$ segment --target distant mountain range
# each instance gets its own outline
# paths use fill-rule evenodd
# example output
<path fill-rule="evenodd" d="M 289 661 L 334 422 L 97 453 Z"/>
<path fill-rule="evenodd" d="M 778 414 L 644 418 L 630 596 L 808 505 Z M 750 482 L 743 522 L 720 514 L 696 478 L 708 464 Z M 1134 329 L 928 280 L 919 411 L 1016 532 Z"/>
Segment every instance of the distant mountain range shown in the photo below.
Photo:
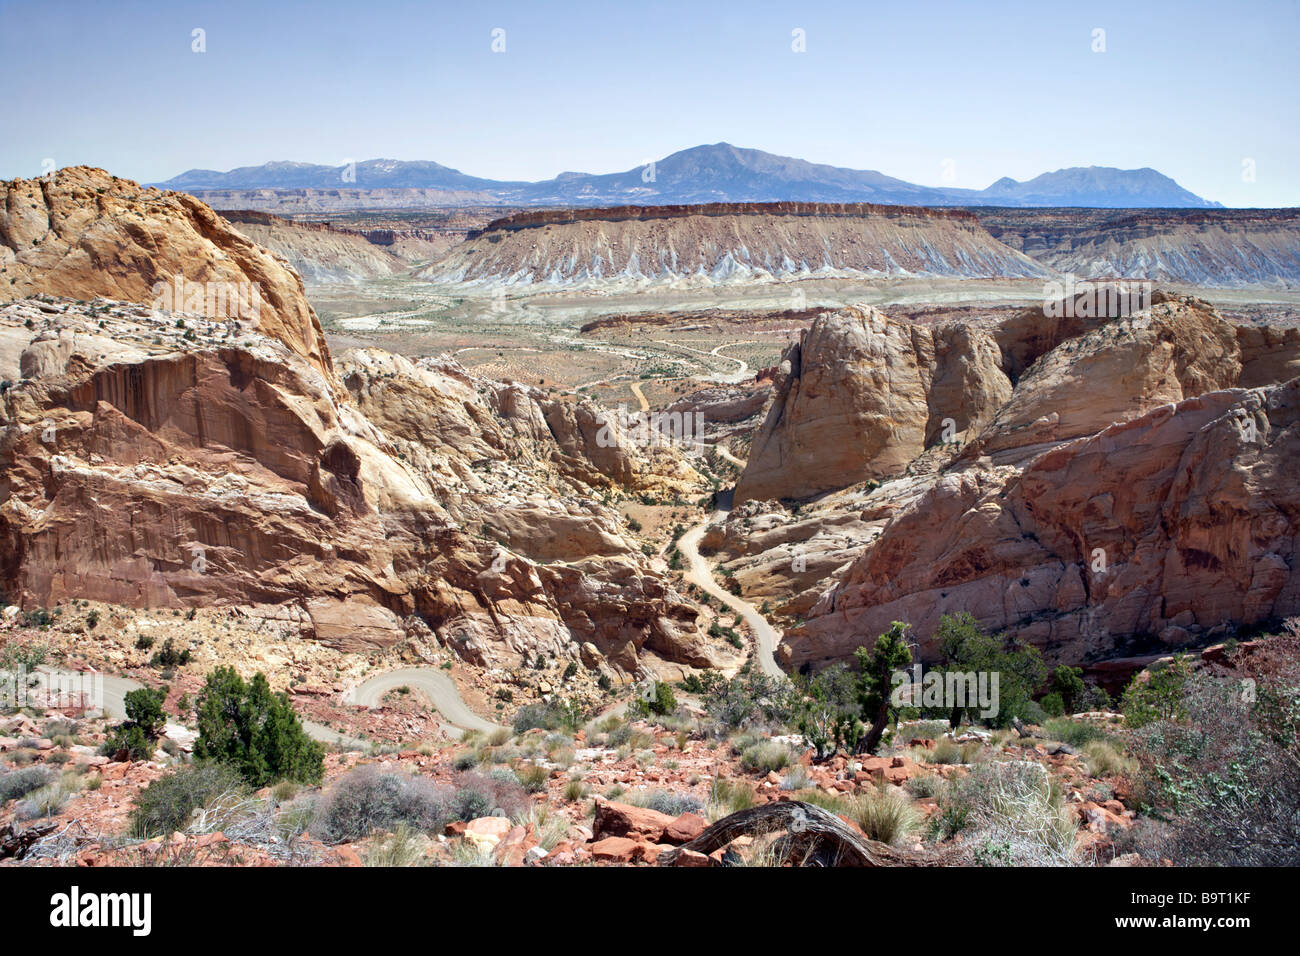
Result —
<path fill-rule="evenodd" d="M 434 189 L 473 195 L 478 201 L 526 205 L 595 206 L 633 204 L 648 205 L 717 202 L 862 202 L 919 205 L 1088 207 L 1107 208 L 1220 208 L 1221 204 L 1200 198 L 1152 168 L 1125 170 L 1109 167 L 1074 167 L 1046 173 L 1022 183 L 1005 177 L 983 190 L 920 186 L 874 171 L 835 167 L 721 143 L 682 150 L 653 163 L 612 174 L 565 173 L 542 182 L 500 181 L 472 176 L 434 162 L 375 159 L 344 167 L 280 161 L 228 171 L 190 170 L 157 186 L 188 192 L 260 189 Z"/>

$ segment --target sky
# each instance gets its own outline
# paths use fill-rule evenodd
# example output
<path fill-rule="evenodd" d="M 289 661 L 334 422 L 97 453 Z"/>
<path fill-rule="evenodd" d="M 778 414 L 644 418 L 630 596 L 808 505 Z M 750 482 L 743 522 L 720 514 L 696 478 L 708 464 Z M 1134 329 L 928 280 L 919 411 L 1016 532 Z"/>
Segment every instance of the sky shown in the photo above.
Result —
<path fill-rule="evenodd" d="M 1003 175 L 1022 180 L 1066 166 L 1153 167 L 1200 196 L 1232 206 L 1300 206 L 1300 4 L 1295 0 L 1068 2 L 705 2 L 407 2 L 324 0 L 319 2 L 0 0 L 0 59 L 5 80 L 0 178 L 36 176 L 50 168 L 87 163 L 142 182 L 162 181 L 190 168 L 226 169 L 280 159 L 339 165 L 372 158 L 435 161 L 471 174 L 495 179 L 540 180 L 567 170 L 596 173 L 625 170 L 690 146 L 719 142 L 855 169 L 872 169 L 922 185 L 984 188 Z"/>

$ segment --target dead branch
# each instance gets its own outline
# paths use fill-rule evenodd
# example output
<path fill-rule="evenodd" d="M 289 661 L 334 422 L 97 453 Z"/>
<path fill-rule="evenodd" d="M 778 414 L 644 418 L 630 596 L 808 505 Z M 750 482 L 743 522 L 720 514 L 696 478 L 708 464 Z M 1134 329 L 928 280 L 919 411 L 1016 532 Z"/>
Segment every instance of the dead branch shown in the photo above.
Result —
<path fill-rule="evenodd" d="M 785 862 L 798 861 L 803 865 L 882 867 L 889 866 L 938 866 L 946 862 L 943 854 L 931 851 L 905 851 L 864 837 L 827 810 L 800 801 L 781 801 L 767 804 L 736 812 L 714 823 L 698 837 L 680 847 L 664 851 L 658 858 L 659 865 L 673 865 L 684 849 L 708 855 L 742 836 L 762 836 L 784 831 L 781 843 L 781 857 Z"/>
<path fill-rule="evenodd" d="M 16 829 L 12 822 L 0 829 L 0 859 L 10 858 L 21 859 L 36 842 L 56 830 L 56 824 L 52 822 L 33 825 L 21 830 Z"/>

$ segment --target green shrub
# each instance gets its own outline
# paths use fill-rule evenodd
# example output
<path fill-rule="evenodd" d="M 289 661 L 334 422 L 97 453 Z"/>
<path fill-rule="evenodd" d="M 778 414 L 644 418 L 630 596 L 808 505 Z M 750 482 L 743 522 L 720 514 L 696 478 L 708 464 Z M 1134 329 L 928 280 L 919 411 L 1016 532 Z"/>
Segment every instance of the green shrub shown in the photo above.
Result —
<path fill-rule="evenodd" d="M 507 816 L 513 817 L 525 811 L 529 803 L 527 795 L 513 774 L 507 771 L 501 776 L 484 775 L 476 772 L 461 773 L 457 778 L 450 804 L 452 819 L 468 821 L 500 811 Z"/>
<path fill-rule="evenodd" d="M 167 690 L 142 688 L 126 693 L 124 703 L 128 719 L 110 732 L 100 751 L 119 760 L 146 760 L 151 758 L 157 748 L 157 740 L 165 725 L 165 714 L 163 706 Z"/>
<path fill-rule="evenodd" d="M 187 649 L 178 651 L 175 647 L 173 639 L 169 637 L 165 641 L 163 647 L 154 653 L 150 660 L 150 666 L 165 668 L 173 668 L 190 663 L 192 653 Z"/>
<path fill-rule="evenodd" d="M 127 719 L 138 726 L 148 735 L 155 738 L 160 735 L 165 726 L 166 718 L 163 706 L 167 693 L 165 689 L 156 689 L 141 688 L 127 693 L 124 698 L 124 705 Z"/>
<path fill-rule="evenodd" d="M 944 739 L 937 742 L 929 757 L 929 763 L 946 765 L 962 763 L 961 749 L 951 739 Z"/>
<path fill-rule="evenodd" d="M 464 771 L 472 769 L 480 764 L 480 754 L 476 751 L 468 749 L 456 754 L 453 760 L 453 768 L 459 771 Z"/>
<path fill-rule="evenodd" d="M 933 639 L 939 645 L 941 660 L 940 671 L 999 673 L 999 704 L 997 713 L 988 718 L 980 718 L 978 706 L 955 707 L 947 714 L 953 727 L 957 726 L 964 715 L 971 720 L 984 719 L 994 727 L 1006 727 L 1015 716 L 1032 723 L 1037 723 L 1042 711 L 1030 696 L 1047 678 L 1047 670 L 1036 647 L 1008 640 L 1001 635 L 986 635 L 971 614 L 942 615 Z"/>
<path fill-rule="evenodd" d="M 571 778 L 566 784 L 564 791 L 564 799 L 569 802 L 575 802 L 584 798 L 587 792 L 587 789 L 582 779 L 578 778 Z"/>
<path fill-rule="evenodd" d="M 239 795 L 245 791 L 244 781 L 233 767 L 210 761 L 206 761 L 186 766 L 151 783 L 137 795 L 131 819 L 133 831 L 142 838 L 168 834 L 183 829 L 196 809 L 208 806 L 219 798 L 230 794 Z"/>
<path fill-rule="evenodd" d="M 252 787 L 261 787 L 281 779 L 310 784 L 318 783 L 323 775 L 323 747 L 307 736 L 286 695 L 273 693 L 264 675 L 260 672 L 247 684 L 231 667 L 221 667 L 210 673 L 198 699 L 197 716 L 199 735 L 193 748 L 196 759 L 217 759 L 233 764 Z"/>
<path fill-rule="evenodd" d="M 143 761 L 151 758 L 158 747 L 156 740 L 148 736 L 141 727 L 129 722 L 125 722 L 112 730 L 100 748 L 100 753 L 120 761 Z"/>
<path fill-rule="evenodd" d="M 1075 721 L 1065 717 L 1060 717 L 1047 721 L 1043 726 L 1043 731 L 1050 739 L 1059 741 L 1077 749 L 1082 748 L 1090 742 L 1105 740 L 1107 736 L 1103 729 L 1086 721 Z"/>
<path fill-rule="evenodd" d="M 659 716 L 666 716 L 674 713 L 677 708 L 677 702 L 671 685 L 663 681 L 658 681 L 655 686 L 653 698 L 646 702 L 650 712 Z"/>
<path fill-rule="evenodd" d="M 724 733 L 743 727 L 760 727 L 774 730 L 786 727 L 794 718 L 798 695 L 792 683 L 786 678 L 768 676 L 756 668 L 751 668 L 729 680 L 724 680 L 711 671 L 701 678 L 705 686 L 703 703 L 716 731 Z"/>
<path fill-rule="evenodd" d="M 527 793 L 538 793 L 545 790 L 550 774 L 546 768 L 536 763 L 524 763 L 516 772 L 519 781 Z"/>
<path fill-rule="evenodd" d="M 944 788 L 944 779 L 937 774 L 929 773 L 909 778 L 906 782 L 905 787 L 912 796 L 918 798 L 933 798 L 939 796 Z"/>
<path fill-rule="evenodd" d="M 703 803 L 692 795 L 660 789 L 655 789 L 650 791 L 637 794 L 629 801 L 634 805 L 647 808 L 671 816 L 676 817 L 688 812 L 697 813 L 703 811 Z"/>
<path fill-rule="evenodd" d="M 1086 755 L 1087 764 L 1090 774 L 1100 777 L 1130 774 L 1134 769 L 1134 763 L 1122 754 L 1111 744 L 1101 740 L 1094 740 L 1085 744 L 1083 748 Z"/>
<path fill-rule="evenodd" d="M 1180 654 L 1163 666 L 1153 666 L 1149 671 L 1135 675 L 1123 695 L 1120 706 L 1125 718 L 1126 725 L 1131 728 L 1139 728 L 1154 722 L 1164 720 L 1183 720 L 1186 715 L 1184 689 L 1191 674 L 1191 664 L 1188 656 Z"/>
<path fill-rule="evenodd" d="M 51 816 L 60 812 L 71 795 L 77 792 L 80 786 L 78 774 L 74 771 L 67 771 L 58 778 L 29 793 L 16 804 L 15 815 L 20 821 Z"/>
<path fill-rule="evenodd" d="M 721 777 L 714 779 L 711 791 L 711 801 L 725 809 L 728 814 L 753 807 L 756 803 L 756 791 L 752 785 L 744 781 L 735 781 Z"/>
<path fill-rule="evenodd" d="M 407 867 L 425 865 L 425 848 L 429 841 L 404 823 L 399 823 L 394 831 L 385 837 L 374 842 L 369 848 L 364 858 L 364 866 L 369 867 Z"/>
<path fill-rule="evenodd" d="M 517 712 L 512 723 L 514 733 L 518 735 L 532 729 L 557 730 L 563 729 L 572 732 L 576 731 L 583 723 L 583 716 L 579 708 L 574 704 L 554 698 L 552 701 L 526 705 Z"/>
<path fill-rule="evenodd" d="M 1063 712 L 1075 713 L 1084 702 L 1087 696 L 1087 687 L 1082 678 L 1082 668 L 1060 665 L 1052 672 L 1051 691 L 1059 696 L 1062 702 Z M 1047 710 L 1046 704 L 1043 709 Z"/>
<path fill-rule="evenodd" d="M 965 830 L 963 842 L 975 856 L 975 862 L 985 865 L 1061 865 L 1076 862 L 1075 839 L 1077 827 L 1072 810 L 1064 805 L 1060 788 L 1054 785 L 1045 767 L 1039 763 L 1017 761 L 979 764 L 968 776 L 953 781 L 940 800 L 940 813 L 931 823 L 932 830 L 943 838 Z"/>

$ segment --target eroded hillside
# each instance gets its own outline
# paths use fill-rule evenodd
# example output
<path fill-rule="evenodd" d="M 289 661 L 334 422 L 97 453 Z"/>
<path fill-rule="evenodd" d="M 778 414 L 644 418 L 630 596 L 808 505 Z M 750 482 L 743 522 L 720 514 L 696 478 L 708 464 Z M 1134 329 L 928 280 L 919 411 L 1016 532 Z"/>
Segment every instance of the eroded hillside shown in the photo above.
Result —
<path fill-rule="evenodd" d="M 991 238 L 971 214 L 958 211 L 854 204 L 782 203 L 745 203 L 555 211 L 518 214 L 489 224 L 422 274 L 441 281 L 496 281 L 512 283 L 570 283 L 600 280 L 671 281 L 693 277 L 708 282 L 808 275 L 898 275 L 1044 277 L 1051 271 Z"/>

